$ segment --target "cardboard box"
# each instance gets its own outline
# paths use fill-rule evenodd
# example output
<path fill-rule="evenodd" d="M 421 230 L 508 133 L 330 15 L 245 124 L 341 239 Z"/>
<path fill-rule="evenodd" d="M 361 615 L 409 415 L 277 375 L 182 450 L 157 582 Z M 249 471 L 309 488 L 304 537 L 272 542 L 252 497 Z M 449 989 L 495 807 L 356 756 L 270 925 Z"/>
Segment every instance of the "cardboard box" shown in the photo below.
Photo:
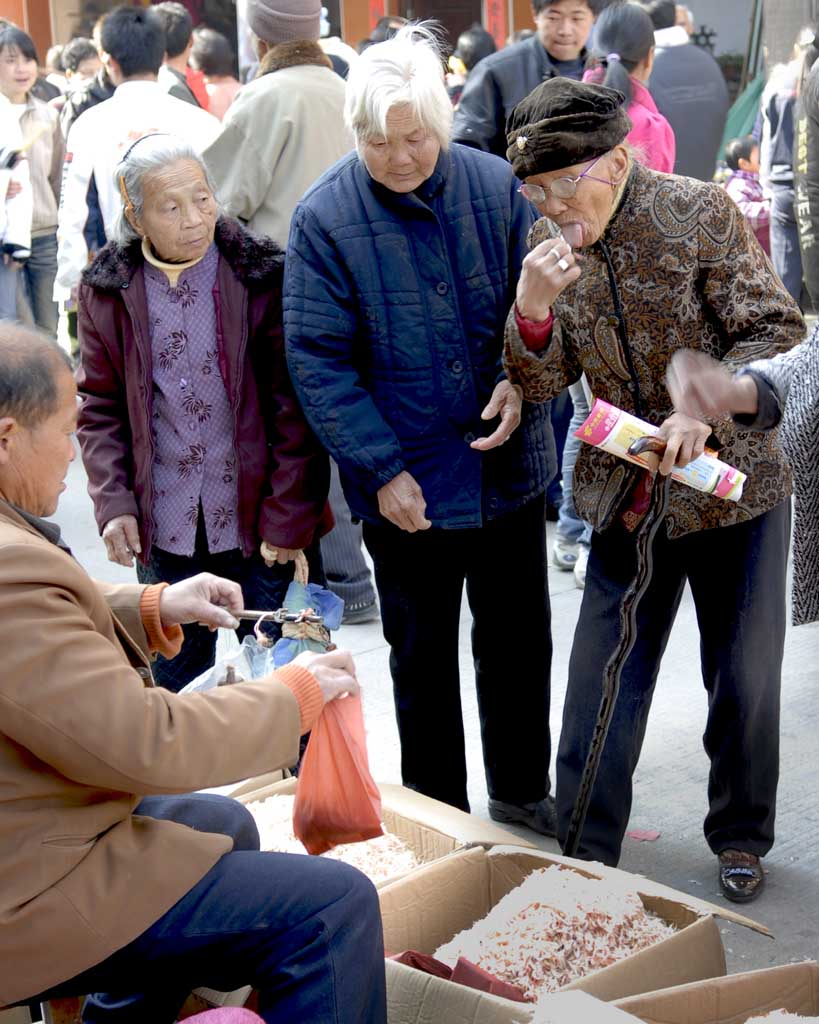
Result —
<path fill-rule="evenodd" d="M 387 830 L 407 843 L 422 864 L 428 864 L 464 848 L 514 843 L 533 850 L 533 845 L 497 826 L 398 785 L 380 784 L 379 788 L 382 799 L 382 817 Z M 297 783 L 295 778 L 272 782 L 268 774 L 241 784 L 231 796 L 246 804 L 278 795 L 294 795 Z M 195 992 L 211 1006 L 243 1006 L 250 991 L 249 987 L 230 993 L 222 993 L 202 988 Z M 379 888 L 396 881 L 397 877 L 378 884 Z"/>
<path fill-rule="evenodd" d="M 536 1024 L 639 1024 L 638 1018 L 580 991 L 557 993 L 543 1000 L 535 1012 L 532 1006 L 513 1002 L 423 974 L 405 965 L 387 961 L 388 1009 L 388 1024 L 486 1024 L 522 1024 L 527 1021 Z"/>
<path fill-rule="evenodd" d="M 382 801 L 382 819 L 387 831 L 402 839 L 411 848 L 423 866 L 461 849 L 478 846 L 485 847 L 514 844 L 533 850 L 533 845 L 502 828 L 401 786 L 388 784 L 379 784 Z M 245 804 L 280 795 L 294 795 L 298 780 L 292 779 L 244 791 L 236 798 Z M 379 889 L 397 880 L 397 876 L 377 884 Z"/>
<path fill-rule="evenodd" d="M 725 959 L 720 933 L 714 918 L 715 913 L 769 935 L 766 929 L 747 918 L 634 875 L 600 865 L 515 847 L 495 847 L 488 851 L 480 847 L 454 853 L 445 859 L 424 866 L 379 890 L 386 949 L 392 954 L 412 949 L 431 954 L 442 944 L 484 917 L 496 903 L 535 870 L 559 863 L 587 877 L 604 879 L 614 888 L 637 890 L 645 907 L 679 929 L 674 936 L 619 962 L 574 982 L 564 990 L 580 990 L 607 1002 L 662 986 L 674 985 L 725 975 Z M 537 1020 L 534 1007 L 479 993 L 464 994 L 462 987 L 387 961 L 388 994 L 391 1024 L 411 1024 L 422 1021 L 460 1019 L 497 1024 Z M 426 1012 L 431 1000 L 439 1017 Z"/>
<path fill-rule="evenodd" d="M 750 1018 L 783 1009 L 791 1013 L 809 1016 L 819 1016 L 819 963 L 806 962 L 730 976 L 666 989 L 618 1001 L 616 1005 L 647 1024 L 744 1024 Z"/>

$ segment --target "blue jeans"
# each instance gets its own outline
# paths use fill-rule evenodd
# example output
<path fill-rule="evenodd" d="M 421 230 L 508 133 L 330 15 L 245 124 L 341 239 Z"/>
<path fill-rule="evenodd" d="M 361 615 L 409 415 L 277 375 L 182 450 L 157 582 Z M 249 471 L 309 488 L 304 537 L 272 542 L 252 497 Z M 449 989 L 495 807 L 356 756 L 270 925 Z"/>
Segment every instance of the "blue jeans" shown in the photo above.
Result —
<path fill-rule="evenodd" d="M 17 278 L 19 271 L 13 268 L 10 264 L 4 264 L 0 258 L 0 320 L 17 320 L 17 309 L 16 300 L 18 283 Z"/>
<path fill-rule="evenodd" d="M 570 419 L 572 414 L 568 390 L 565 390 L 549 402 L 549 414 L 555 441 L 555 447 L 557 459 L 557 470 L 547 489 L 547 504 L 556 508 L 560 506 L 563 494 L 561 483 L 561 467 Z"/>
<path fill-rule="evenodd" d="M 790 534 L 790 503 L 786 501 L 763 515 L 731 526 L 703 530 L 670 540 L 661 527 L 653 545 L 654 571 L 637 613 L 637 640 L 622 672 L 620 691 L 602 756 L 577 857 L 616 866 L 632 803 L 632 777 L 638 763 L 657 675 L 687 579 L 690 586 L 699 625 L 701 670 L 708 697 L 704 744 L 711 766 L 708 788 L 709 809 L 704 826 L 706 841 L 715 854 L 731 847 L 764 857 L 773 844 L 779 758 L 779 702 L 786 613 L 786 571 Z M 620 635 L 620 606 L 636 572 L 635 538 L 618 525 L 593 535 L 586 584 L 572 650 L 557 761 L 558 839 L 565 839 L 600 705 L 602 676 Z"/>
<path fill-rule="evenodd" d="M 589 546 L 591 543 L 592 527 L 578 516 L 573 502 L 573 473 L 578 454 L 583 443 L 580 439 L 574 436 L 576 431 L 588 417 L 590 411 L 583 382 L 581 379 L 570 386 L 569 391 L 574 411 L 568 429 L 568 433 L 563 452 L 562 472 L 563 476 L 563 499 L 561 503 L 558 517 L 557 534 L 564 540 Z"/>
<path fill-rule="evenodd" d="M 345 601 L 345 605 L 372 605 L 376 601 L 372 577 L 362 551 L 362 526 L 360 522 L 354 523 L 342 489 L 337 464 L 331 460 L 331 479 L 329 500 L 335 521 L 335 527 L 321 539 L 322 561 L 330 590 Z"/>
<path fill-rule="evenodd" d="M 799 240 L 799 233 L 794 211 L 794 193 L 792 188 L 777 188 L 772 192 L 770 234 L 771 258 L 774 268 L 791 296 L 799 304 L 802 290 L 802 261 Z"/>
<path fill-rule="evenodd" d="M 31 255 L 20 272 L 20 282 L 35 325 L 48 334 L 56 337 L 58 321 L 58 307 L 52 297 L 57 268 L 57 238 L 55 234 L 32 238 L 31 247 Z"/>
<path fill-rule="evenodd" d="M 260 1016 L 269 1024 L 311 1021 L 344 1024 L 380 1024 L 386 1020 L 383 936 L 376 890 L 365 876 L 347 865 L 318 857 L 258 852 L 259 836 L 248 809 L 234 800 L 207 794 L 192 794 L 180 797 L 148 797 L 138 805 L 135 814 L 177 821 L 201 831 L 220 832 L 234 837 L 234 851 L 223 856 L 199 882 L 141 936 L 83 974 L 39 998 L 91 993 L 82 1012 L 84 1024 L 172 1024 L 191 990 L 205 985 L 226 992 L 250 984 L 258 991 Z"/>

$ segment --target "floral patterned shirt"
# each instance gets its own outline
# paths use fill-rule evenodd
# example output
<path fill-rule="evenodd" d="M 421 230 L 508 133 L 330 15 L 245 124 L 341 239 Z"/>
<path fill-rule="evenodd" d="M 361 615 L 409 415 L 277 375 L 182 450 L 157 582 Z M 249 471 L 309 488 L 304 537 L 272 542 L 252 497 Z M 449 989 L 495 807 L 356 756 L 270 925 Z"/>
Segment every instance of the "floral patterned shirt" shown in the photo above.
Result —
<path fill-rule="evenodd" d="M 203 515 L 209 551 L 214 554 L 240 547 L 237 521 L 238 493 L 232 407 L 219 367 L 215 300 L 213 296 L 219 259 L 218 249 L 212 244 L 202 260 L 182 271 L 174 287 L 164 272 L 146 261 L 144 271 L 152 346 L 154 462 L 153 466 L 155 545 L 163 550 L 188 557 L 194 553 L 199 515 Z"/>

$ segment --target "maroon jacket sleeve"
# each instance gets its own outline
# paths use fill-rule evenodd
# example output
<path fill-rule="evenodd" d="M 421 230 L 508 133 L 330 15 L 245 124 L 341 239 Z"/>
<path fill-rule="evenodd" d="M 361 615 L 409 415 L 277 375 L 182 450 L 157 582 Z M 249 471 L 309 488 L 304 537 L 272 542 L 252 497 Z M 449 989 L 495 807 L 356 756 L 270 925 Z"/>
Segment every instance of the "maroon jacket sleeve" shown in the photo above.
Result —
<path fill-rule="evenodd" d="M 78 331 L 81 361 L 77 374 L 78 391 L 82 399 L 77 434 L 99 531 L 114 517 L 129 514 L 138 518 L 138 507 L 133 491 L 133 445 L 128 418 L 120 343 L 117 331 L 101 331 L 93 319 L 95 307 L 100 310 L 94 291 L 86 284 L 80 290 L 78 313 Z M 106 338 L 113 339 L 114 351 L 110 348 Z"/>
<path fill-rule="evenodd" d="M 259 536 L 274 546 L 305 549 L 333 527 L 333 520 L 327 500 L 329 491 L 329 458 L 308 425 L 293 389 L 285 358 L 281 309 L 281 292 L 280 288 L 264 297 L 251 298 L 250 324 L 252 348 L 264 354 L 261 373 L 256 369 L 256 381 L 263 407 L 274 411 L 267 418 L 266 429 L 271 458 L 270 484 L 261 503 L 259 518 Z M 258 318 L 254 316 L 254 306 L 260 311 Z"/>

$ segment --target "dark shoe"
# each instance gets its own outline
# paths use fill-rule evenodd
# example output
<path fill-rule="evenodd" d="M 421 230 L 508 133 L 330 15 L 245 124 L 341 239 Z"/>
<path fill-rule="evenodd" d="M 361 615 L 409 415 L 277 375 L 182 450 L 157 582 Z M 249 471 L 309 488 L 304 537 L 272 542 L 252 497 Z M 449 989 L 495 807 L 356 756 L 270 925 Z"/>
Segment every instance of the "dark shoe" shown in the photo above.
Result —
<path fill-rule="evenodd" d="M 734 902 L 749 902 L 757 898 L 765 885 L 765 876 L 758 856 L 729 848 L 718 855 L 719 871 L 719 880 L 722 891 L 726 898 Z"/>
<path fill-rule="evenodd" d="M 548 796 L 536 803 L 521 805 L 512 804 L 490 799 L 488 803 L 489 816 L 492 820 L 502 823 L 523 825 L 540 834 L 553 837 L 556 835 L 556 817 L 554 797 Z"/>
<path fill-rule="evenodd" d="M 342 619 L 342 625 L 361 624 L 379 619 L 379 611 L 377 603 L 373 602 L 356 602 L 346 605 Z"/>

